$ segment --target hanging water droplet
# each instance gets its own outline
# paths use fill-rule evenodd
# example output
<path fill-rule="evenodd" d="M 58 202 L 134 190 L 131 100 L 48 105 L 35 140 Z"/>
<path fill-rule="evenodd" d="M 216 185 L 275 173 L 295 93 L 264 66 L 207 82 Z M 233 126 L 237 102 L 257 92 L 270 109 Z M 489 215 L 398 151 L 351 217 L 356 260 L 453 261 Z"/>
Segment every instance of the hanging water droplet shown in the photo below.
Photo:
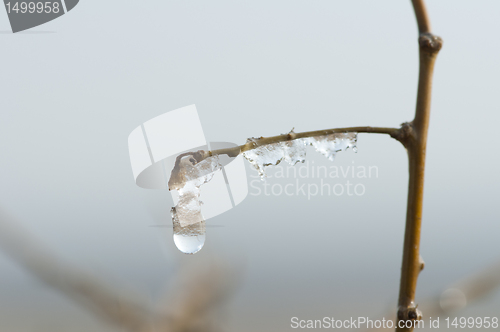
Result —
<path fill-rule="evenodd" d="M 194 235 L 190 236 L 184 235 L 174 234 L 173 238 L 176 246 L 180 251 L 186 254 L 194 254 L 201 250 L 204 245 L 205 241 L 205 235 Z"/>
<path fill-rule="evenodd" d="M 178 215 L 175 207 L 171 210 L 172 216 L 174 234 L 173 237 L 174 243 L 178 249 L 182 252 L 186 254 L 194 254 L 200 251 L 203 247 L 205 243 L 206 235 L 206 227 L 205 222 L 202 218 L 197 222 L 183 226 L 179 221 Z"/>

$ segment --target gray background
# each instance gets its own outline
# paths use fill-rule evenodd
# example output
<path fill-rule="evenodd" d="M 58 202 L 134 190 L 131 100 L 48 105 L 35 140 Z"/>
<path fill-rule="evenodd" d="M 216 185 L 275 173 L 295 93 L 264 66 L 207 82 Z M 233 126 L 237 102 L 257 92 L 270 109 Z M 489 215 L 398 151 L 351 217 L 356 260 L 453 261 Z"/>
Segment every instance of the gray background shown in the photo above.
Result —
<path fill-rule="evenodd" d="M 163 1 L 137 2 L 85 0 L 70 14 L 24 33 L 10 34 L 7 14 L 0 14 L 2 79 L 0 104 L 1 206 L 22 221 L 23 225 L 67 260 L 102 277 L 158 297 L 159 291 L 182 263 L 196 263 L 217 256 L 244 270 L 244 278 L 229 307 L 226 325 L 233 331 L 288 331 L 293 316 L 309 319 L 324 317 L 377 316 L 394 306 L 398 293 L 407 188 L 407 163 L 404 149 L 395 141 L 380 135 L 360 135 L 357 155 L 350 151 L 339 156 L 336 165 L 377 165 L 380 177 L 364 182 L 368 192 L 362 197 L 249 197 L 235 209 L 207 222 L 226 226 L 208 229 L 206 248 L 193 258 L 176 251 L 169 232 L 148 226 L 159 223 L 149 207 L 163 201 L 169 209 L 167 192 L 146 191 L 134 185 L 127 149 L 127 136 L 137 125 L 162 113 L 195 103 L 208 140 L 241 143 L 248 137 L 280 134 L 294 127 L 299 131 L 358 125 L 396 126 L 413 118 L 418 69 L 416 24 L 410 1 L 252 1 Z M 433 296 L 448 284 L 499 259 L 498 154 L 495 148 L 499 120 L 500 50 L 498 39 L 500 1 L 427 1 L 435 32 L 445 40 L 436 68 L 429 141 L 421 251 L 427 265 L 419 280 L 418 298 Z M 84 330 L 111 330 L 61 296 L 49 290 L 0 253 L 0 322 L 14 331 L 44 331 L 67 325 L 53 314 L 70 319 Z M 500 295 L 498 291 L 462 315 L 497 315 Z M 324 157 L 311 153 L 309 159 L 319 165 L 331 165 Z M 31 319 L 18 320 L 28 312 Z"/>

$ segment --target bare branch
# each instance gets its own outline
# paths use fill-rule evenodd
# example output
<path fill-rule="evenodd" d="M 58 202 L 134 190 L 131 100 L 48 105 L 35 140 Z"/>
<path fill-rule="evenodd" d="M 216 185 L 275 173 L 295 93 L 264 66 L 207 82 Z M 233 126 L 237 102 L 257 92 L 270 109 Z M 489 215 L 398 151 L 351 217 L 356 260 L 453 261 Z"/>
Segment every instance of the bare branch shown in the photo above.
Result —
<path fill-rule="evenodd" d="M 209 151 L 200 150 L 193 152 L 188 152 L 177 155 L 174 167 L 171 172 L 171 175 L 168 184 L 169 190 L 176 189 L 184 185 L 184 177 L 185 171 L 181 164 L 183 158 L 189 156 L 188 162 L 192 165 L 194 165 L 209 157 L 217 155 L 227 155 L 230 157 L 236 157 L 242 153 L 262 146 L 304 138 L 325 136 L 337 133 L 349 133 L 347 132 L 387 134 L 403 143 L 411 132 L 407 130 L 406 124 L 403 124 L 401 128 L 371 127 L 354 127 L 338 128 L 298 133 L 293 132 L 293 129 L 290 133 L 269 137 L 260 137 L 259 139 L 250 141 L 245 144 L 231 148 L 227 148 Z"/>
<path fill-rule="evenodd" d="M 406 223 L 402 265 L 397 318 L 401 320 L 411 320 L 420 319 L 421 315 L 414 301 L 418 276 L 422 268 L 420 253 L 420 239 L 423 205 L 425 160 L 430 113 L 433 71 L 437 55 L 442 46 L 442 39 L 429 33 L 430 25 L 423 0 L 412 0 L 420 31 L 419 44 L 420 67 L 415 119 L 409 124 L 411 135 L 407 135 L 402 141 L 408 151 L 409 165 L 409 184 Z M 397 328 L 396 331 L 412 331 L 413 329 Z"/>
<path fill-rule="evenodd" d="M 418 26 L 419 32 L 420 33 L 426 33 L 431 31 L 430 21 L 428 15 L 424 0 L 412 0 L 412 2 Z"/>
<path fill-rule="evenodd" d="M 237 157 L 240 153 L 254 149 L 260 146 L 303 138 L 323 136 L 338 133 L 354 132 L 361 133 L 369 133 L 386 134 L 397 139 L 400 128 L 373 127 L 365 126 L 361 127 L 355 127 L 337 128 L 331 129 L 297 133 L 290 132 L 292 133 L 269 137 L 262 137 L 256 142 L 251 142 L 232 148 L 209 151 L 208 156 L 225 154 L 231 157 Z"/>
<path fill-rule="evenodd" d="M 53 288 L 72 298 L 87 309 L 110 322 L 129 331 L 149 331 L 150 310 L 146 304 L 136 298 L 131 298 L 92 277 L 83 271 L 71 267 L 64 263 L 35 239 L 15 224 L 19 224 L 2 212 L 0 212 L 0 245 L 14 260 L 22 265 L 42 281 Z"/>

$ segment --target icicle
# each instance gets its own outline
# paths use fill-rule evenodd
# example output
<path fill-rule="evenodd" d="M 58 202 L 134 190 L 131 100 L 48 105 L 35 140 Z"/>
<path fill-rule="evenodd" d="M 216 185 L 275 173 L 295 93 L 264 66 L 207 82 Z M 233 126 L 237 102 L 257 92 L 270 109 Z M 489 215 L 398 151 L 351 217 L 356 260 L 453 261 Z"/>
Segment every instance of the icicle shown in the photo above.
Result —
<path fill-rule="evenodd" d="M 306 147 L 300 138 L 283 142 L 268 144 L 260 146 L 248 151 L 244 152 L 243 155 L 257 170 L 262 179 L 266 177 L 265 168 L 266 166 L 277 165 L 283 160 L 294 166 L 297 162 L 304 162 L 306 155 Z M 258 139 L 250 138 L 247 143 L 251 142 L 258 146 Z M 293 133 L 292 129 L 289 134 Z"/>
<path fill-rule="evenodd" d="M 243 155 L 257 170 L 263 180 L 266 176 L 264 166 L 277 165 L 284 159 L 284 155 L 281 143 L 275 143 L 273 144 L 269 144 L 257 147 L 251 150 L 243 152 Z M 258 140 L 252 138 L 247 140 L 247 142 L 252 142 L 256 143 Z"/>
<path fill-rule="evenodd" d="M 283 148 L 284 154 L 284 160 L 293 166 L 299 162 L 304 163 L 306 156 L 306 146 L 301 139 L 297 139 L 289 141 L 283 142 L 281 144 Z"/>
<path fill-rule="evenodd" d="M 356 141 L 357 143 L 357 133 L 335 133 L 329 135 L 291 140 L 283 142 L 262 145 L 243 153 L 244 157 L 255 167 L 263 180 L 266 176 L 265 169 L 266 166 L 277 165 L 284 160 L 290 164 L 294 165 L 299 162 L 304 162 L 306 155 L 306 146 L 311 145 L 319 152 L 325 156 L 330 160 L 333 161 L 337 152 L 346 150 L 351 147 L 357 153 Z M 257 146 L 259 139 L 251 138 L 246 141 L 251 142 Z"/>
<path fill-rule="evenodd" d="M 201 212 L 202 203 L 200 200 L 200 186 L 210 181 L 213 177 L 215 172 L 221 170 L 221 167 L 218 156 L 208 157 L 198 162 L 200 156 L 204 156 L 204 151 L 198 151 L 198 152 L 179 157 L 173 170 L 169 182 L 169 190 L 176 189 L 179 195 L 179 200 L 176 206 L 171 210 L 174 229 L 174 242 L 179 250 L 187 254 L 193 254 L 199 251 L 203 247 L 205 240 L 205 222 Z"/>
<path fill-rule="evenodd" d="M 199 200 L 200 192 L 200 186 L 210 181 L 214 175 L 215 172 L 221 169 L 218 156 L 208 157 L 197 163 L 195 159 L 192 155 L 187 155 L 180 158 L 172 172 L 171 178 L 168 185 L 170 189 L 177 189 L 179 196 L 179 200 L 176 206 L 176 213 L 180 225 L 184 227 L 193 224 L 201 222 L 203 218 L 201 214 L 201 206 L 202 202 Z"/>

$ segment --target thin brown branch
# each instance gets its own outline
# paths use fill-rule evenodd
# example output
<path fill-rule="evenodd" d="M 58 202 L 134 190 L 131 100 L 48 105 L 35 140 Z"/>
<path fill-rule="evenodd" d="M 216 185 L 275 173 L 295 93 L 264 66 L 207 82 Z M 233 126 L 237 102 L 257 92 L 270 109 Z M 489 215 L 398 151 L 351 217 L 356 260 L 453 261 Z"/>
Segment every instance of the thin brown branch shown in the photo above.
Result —
<path fill-rule="evenodd" d="M 347 127 L 297 133 L 293 132 L 293 129 L 290 133 L 269 137 L 261 137 L 257 139 L 249 141 L 243 145 L 227 148 L 209 151 L 200 150 L 193 152 L 188 152 L 178 155 L 168 183 L 169 190 L 181 188 L 184 184 L 184 170 L 181 165 L 181 161 L 185 157 L 190 156 L 189 162 L 194 165 L 211 156 L 220 155 L 227 155 L 230 157 L 236 157 L 242 153 L 265 145 L 289 141 L 302 138 L 317 137 L 339 133 L 346 133 L 350 132 L 363 133 L 371 133 L 386 134 L 402 142 L 410 134 L 405 123 L 401 128 L 373 127 L 366 126 L 362 127 Z"/>
<path fill-rule="evenodd" d="M 418 26 L 419 32 L 420 33 L 427 33 L 431 31 L 430 21 L 428 15 L 426 7 L 424 0 L 412 0 L 412 2 Z"/>
<path fill-rule="evenodd" d="M 396 128 L 374 127 L 365 126 L 363 127 L 354 127 L 338 128 L 323 130 L 313 131 L 298 133 L 292 133 L 269 137 L 262 137 L 255 141 L 251 142 L 232 148 L 222 149 L 210 151 L 208 155 L 210 156 L 215 155 L 225 154 L 231 157 L 235 157 L 243 152 L 251 150 L 264 145 L 288 141 L 303 138 L 323 136 L 338 133 L 354 132 L 361 133 L 370 133 L 387 134 L 396 139 L 400 129 Z"/>
<path fill-rule="evenodd" d="M 418 276 L 421 270 L 420 243 L 421 226 L 423 205 L 425 162 L 428 130 L 430 114 L 432 81 L 434 66 L 437 55 L 442 46 L 442 39 L 429 33 L 430 26 L 423 0 L 412 0 L 420 31 L 419 44 L 420 67 L 415 118 L 408 126 L 410 134 L 402 140 L 408 152 L 409 164 L 409 184 L 407 210 L 403 255 L 397 318 L 401 321 L 421 319 L 421 314 L 415 305 L 415 294 Z M 412 331 L 413 328 L 398 328 L 397 331 Z"/>

